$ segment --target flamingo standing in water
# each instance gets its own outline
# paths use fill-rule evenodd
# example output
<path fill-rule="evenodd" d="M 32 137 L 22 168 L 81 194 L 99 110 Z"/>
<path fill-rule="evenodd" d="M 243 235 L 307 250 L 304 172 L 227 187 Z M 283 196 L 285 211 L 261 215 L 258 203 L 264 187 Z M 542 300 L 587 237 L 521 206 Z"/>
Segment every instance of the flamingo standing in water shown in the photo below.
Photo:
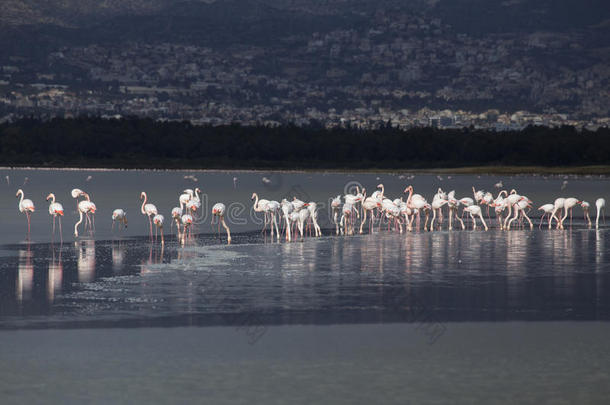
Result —
<path fill-rule="evenodd" d="M 193 221 L 192 215 L 186 214 L 181 217 L 181 221 L 184 227 L 182 234 L 182 244 L 184 245 L 187 236 L 191 237 L 191 228 Z M 188 236 L 187 234 L 188 231 Z"/>
<path fill-rule="evenodd" d="M 570 214 L 570 227 L 572 224 L 572 213 L 573 207 L 579 204 L 581 204 L 581 201 L 576 198 L 566 198 L 564 201 L 564 215 L 561 220 L 560 224 L 560 228 L 563 229 L 563 223 L 567 217 L 568 215 L 568 210 Z"/>
<path fill-rule="evenodd" d="M 291 220 L 291 215 L 294 210 L 293 204 L 285 199 L 283 199 L 281 203 L 281 208 L 285 224 L 286 239 L 289 243 L 292 239 Z"/>
<path fill-rule="evenodd" d="M 331 204 L 330 202 L 332 212 L 333 222 L 335 223 L 336 229 L 336 235 L 339 235 L 340 230 L 339 227 L 339 214 L 341 211 L 341 197 L 342 196 L 338 195 L 336 197 L 331 199 Z"/>
<path fill-rule="evenodd" d="M 264 214 L 264 225 L 263 229 L 261 233 L 263 233 L 266 231 L 267 221 L 267 211 L 266 209 L 269 202 L 269 200 L 263 199 L 259 199 L 259 197 L 257 193 L 253 193 L 251 199 L 252 200 L 254 201 L 253 208 L 255 212 L 263 212 Z M 273 232 L 273 227 L 271 227 L 271 232 Z"/>
<path fill-rule="evenodd" d="M 163 230 L 164 216 L 160 214 L 158 214 L 153 217 L 153 222 L 156 226 L 155 233 L 155 240 L 157 236 L 157 229 L 159 230 L 161 237 L 161 244 L 164 245 L 164 237 Z"/>
<path fill-rule="evenodd" d="M 461 218 L 457 214 L 459 202 L 455 197 L 455 191 L 453 190 L 447 194 L 448 200 L 447 204 L 449 208 L 449 220 L 448 229 L 452 231 L 452 218 L 455 217 L 455 219 L 459 221 L 462 229 L 463 230 L 466 228 Z"/>
<path fill-rule="evenodd" d="M 304 225 L 307 221 L 309 218 L 311 214 L 309 210 L 307 209 L 301 209 L 298 213 L 299 217 L 298 222 L 298 227 L 301 239 L 302 240 L 303 240 L 304 234 Z M 307 205 L 306 203 L 305 206 Z"/>
<path fill-rule="evenodd" d="M 491 221 L 489 210 L 490 204 L 494 201 L 493 196 L 490 192 L 486 192 L 483 197 L 480 203 L 486 205 L 486 208 L 488 219 L 489 220 Z"/>
<path fill-rule="evenodd" d="M 557 222 L 557 228 L 560 228 L 561 222 L 558 216 L 554 215 L 564 207 L 565 199 L 566 198 L 557 198 L 554 202 L 554 208 L 551 214 L 551 215 L 548 228 L 551 229 L 552 225 L 552 221 L 554 217 L 555 218 Z"/>
<path fill-rule="evenodd" d="M 543 214 L 540 220 L 539 229 L 542 227 L 544 218 L 547 214 L 549 216 L 549 220 L 550 222 L 550 217 L 554 209 L 554 204 L 545 204 L 538 208 L 538 210 L 543 211 Z"/>
<path fill-rule="evenodd" d="M 78 226 L 82 223 L 83 219 L 83 213 L 88 218 L 89 213 L 95 213 L 96 208 L 94 204 L 87 200 L 83 200 L 78 203 L 79 221 L 75 224 L 74 229 L 74 236 L 78 238 Z M 92 232 L 91 221 L 87 221 L 90 223 L 90 232 Z M 86 230 L 86 223 L 85 225 L 85 232 Z M 88 195 L 84 195 L 88 198 Z"/>
<path fill-rule="evenodd" d="M 506 198 L 506 205 L 508 209 L 508 212 L 506 217 L 503 223 L 502 229 L 506 230 L 507 228 L 508 223 L 512 217 L 511 218 L 513 208 L 517 209 L 516 208 L 515 206 L 522 198 L 522 196 L 517 193 L 515 189 L 511 189 L 510 193 Z"/>
<path fill-rule="evenodd" d="M 55 233 L 55 219 L 59 216 L 59 225 L 60 239 L 63 243 L 62 227 L 61 222 L 61 218 L 64 214 L 64 210 L 62 205 L 55 201 L 55 195 L 51 192 L 46 198 L 47 202 L 51 198 L 51 203 L 49 206 L 49 213 L 53 218 L 53 237 Z"/>
<path fill-rule="evenodd" d="M 583 211 L 584 217 L 588 224 L 588 228 L 590 228 L 592 227 L 592 223 L 591 219 L 589 215 L 590 204 L 586 201 L 581 201 L 581 207 Z"/>
<path fill-rule="evenodd" d="M 299 211 L 293 210 L 290 215 L 291 233 L 296 237 L 298 229 L 298 225 L 300 216 Z"/>
<path fill-rule="evenodd" d="M 212 211 L 213 217 L 218 215 L 219 221 L 219 226 L 218 224 L 219 228 L 221 223 L 223 227 L 224 227 L 227 233 L 227 239 L 229 245 L 231 242 L 230 228 L 226 225 L 224 218 L 225 213 L 226 209 L 225 204 L 221 203 L 217 203 L 212 207 Z M 220 228 L 219 231 L 220 233 Z"/>
<path fill-rule="evenodd" d="M 265 213 L 269 215 L 271 221 L 270 225 L 271 231 L 271 236 L 273 239 L 273 230 L 275 225 L 276 235 L 276 239 L 279 243 L 279 230 L 277 222 L 277 218 L 280 214 L 281 206 L 278 201 L 271 200 L 266 204 L 265 209 Z"/>
<path fill-rule="evenodd" d="M 342 234 L 349 235 L 353 235 L 353 229 L 351 225 L 352 218 L 352 214 L 353 206 L 349 203 L 345 203 L 342 208 L 342 215 L 340 221 L 340 225 L 342 230 Z"/>
<path fill-rule="evenodd" d="M 464 211 L 465 211 L 469 213 L 471 218 L 473 222 L 473 230 L 476 230 L 477 226 L 476 224 L 476 220 L 475 216 L 479 216 L 480 219 L 485 229 L 485 231 L 488 231 L 488 227 L 485 222 L 482 213 L 480 206 L 476 205 L 465 206 Z"/>
<path fill-rule="evenodd" d="M 118 229 L 120 230 L 122 224 L 124 229 L 127 228 L 127 219 L 126 212 L 122 209 L 115 209 L 112 214 L 112 222 L 111 231 L 112 229 L 113 231 L 115 222 L 119 222 Z"/>
<path fill-rule="evenodd" d="M 17 197 L 21 196 L 18 206 L 20 212 L 26 214 L 28 226 L 28 239 L 30 232 L 30 216 L 35 210 L 34 204 L 33 204 L 32 200 L 28 199 L 24 199 L 24 193 L 22 189 L 19 189 L 16 194 L 16 198 Z"/>
<path fill-rule="evenodd" d="M 177 226 L 178 236 L 179 240 L 180 238 L 180 230 L 181 218 L 183 214 L 182 208 L 178 207 L 174 207 L 171 212 L 172 220 L 171 224 L 170 225 L 170 232 L 172 231 L 173 223 L 175 222 Z"/>
<path fill-rule="evenodd" d="M 430 231 L 433 231 L 434 227 L 434 222 L 437 216 L 437 212 L 439 212 L 439 218 L 441 217 L 442 213 L 442 206 L 448 203 L 449 202 L 445 199 L 440 198 L 442 197 L 438 197 L 434 196 L 436 197 L 432 202 L 431 207 L 433 214 L 433 215 L 430 226 Z"/>
<path fill-rule="evenodd" d="M 77 212 L 84 214 L 86 218 L 85 227 L 85 231 L 89 224 L 90 233 L 94 231 L 94 215 L 96 208 L 95 203 L 91 202 L 88 194 L 80 189 L 76 188 L 71 190 L 71 196 L 76 200 L 77 208 Z M 78 197 L 84 197 L 85 200 L 78 201 Z M 78 224 L 79 224 L 83 221 L 79 221 Z M 90 212 L 92 215 L 90 219 Z M 76 228 L 75 233 L 77 234 Z"/>
<path fill-rule="evenodd" d="M 524 218 L 529 222 L 531 231 L 533 228 L 533 223 L 527 215 L 525 210 L 531 207 L 531 201 L 526 197 L 522 196 L 520 200 L 516 202 L 513 206 L 514 210 L 514 215 L 508 222 L 504 229 L 506 230 L 510 230 L 511 225 L 514 220 L 521 216 L 520 222 Z"/>
<path fill-rule="evenodd" d="M 372 232 L 373 226 L 372 227 L 375 217 L 375 209 L 380 208 L 382 203 L 377 199 L 371 196 L 365 198 L 361 205 L 363 210 L 363 216 L 359 232 L 361 235 L 363 232 L 363 226 L 365 225 L 367 218 L 367 214 L 369 217 L 369 234 L 373 233 Z"/>
<path fill-rule="evenodd" d="M 597 211 L 596 220 L 596 229 L 598 229 L 599 223 L 600 212 L 603 210 L 604 212 L 603 216 L 604 215 L 603 219 L 605 224 L 605 203 L 606 203 L 604 198 L 598 198 L 596 201 L 596 207 Z"/>
<path fill-rule="evenodd" d="M 309 202 L 307 206 L 307 208 L 310 212 L 310 219 L 312 223 L 314 228 L 314 232 L 316 237 L 322 236 L 321 230 L 319 225 L 317 221 L 317 214 L 318 216 L 317 207 L 317 203 L 315 202 Z"/>
<path fill-rule="evenodd" d="M 95 213 L 96 208 L 94 204 L 88 200 L 88 196 L 85 192 L 83 196 L 87 197 L 87 199 L 77 202 L 77 206 L 79 214 L 79 220 L 75 227 L 75 237 L 78 233 L 77 231 L 77 227 L 82 221 L 82 216 L 85 215 L 85 232 L 88 224 L 89 224 L 90 233 L 94 230 L 91 225 L 91 221 L 89 218 L 89 213 Z"/>
<path fill-rule="evenodd" d="M 149 224 L 150 238 L 152 242 L 152 217 L 158 214 L 158 213 L 157 209 L 155 205 L 150 203 L 147 203 L 147 194 L 143 191 L 141 194 L 140 198 L 143 199 L 142 205 L 141 208 L 141 212 L 142 214 L 147 216 L 149 220 Z"/>

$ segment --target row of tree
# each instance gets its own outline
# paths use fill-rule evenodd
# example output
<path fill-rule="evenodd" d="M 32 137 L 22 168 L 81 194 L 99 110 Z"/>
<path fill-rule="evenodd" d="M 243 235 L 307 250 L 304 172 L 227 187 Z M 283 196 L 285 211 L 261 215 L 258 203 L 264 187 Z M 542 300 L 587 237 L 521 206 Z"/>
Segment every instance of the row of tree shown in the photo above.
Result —
<path fill-rule="evenodd" d="M 130 117 L 119 119 L 105 119 L 93 117 L 81 117 L 73 119 L 54 119 L 50 120 L 26 119 L 0 125 L 0 156 L 3 165 L 84 166 L 163 168 L 232 168 L 236 167 L 303 168 L 409 168 L 506 165 L 568 166 L 581 165 L 604 165 L 610 163 L 610 128 L 601 128 L 596 131 L 577 131 L 571 127 L 552 128 L 542 127 L 529 127 L 521 131 L 497 132 L 470 128 L 442 130 L 431 128 L 361 130 L 350 128 L 307 128 L 292 126 L 275 127 L 230 125 L 222 126 L 194 126 L 187 122 L 160 122 L 144 118 Z"/>

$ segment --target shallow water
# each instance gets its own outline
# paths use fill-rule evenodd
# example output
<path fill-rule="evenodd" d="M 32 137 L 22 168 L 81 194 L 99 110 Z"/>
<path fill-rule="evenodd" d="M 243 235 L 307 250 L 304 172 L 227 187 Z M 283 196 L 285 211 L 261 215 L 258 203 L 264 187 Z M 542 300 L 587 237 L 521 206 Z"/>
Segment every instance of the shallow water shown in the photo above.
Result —
<path fill-rule="evenodd" d="M 470 186 L 492 190 L 498 181 L 527 195 L 538 206 L 562 196 L 575 196 L 593 203 L 610 185 L 607 177 L 541 176 L 438 176 L 401 173 L 385 174 L 224 172 L 3 170 L 0 188 L 0 347 L 0 397 L 3 403 L 46 402 L 79 403 L 193 403 L 205 398 L 212 403 L 592 403 L 607 403 L 609 382 L 607 338 L 610 315 L 610 228 L 586 229 L 580 208 L 575 209 L 573 226 L 566 230 L 460 231 L 393 233 L 376 227 L 375 234 L 349 237 L 333 236 L 327 208 L 330 197 L 364 185 L 370 190 L 382 182 L 389 196 L 398 197 L 409 183 L 429 199 L 439 186 L 448 191 L 456 188 L 458 197 L 471 196 Z M 251 211 L 253 190 L 269 200 L 295 196 L 305 201 L 318 201 L 324 237 L 289 243 L 272 242 L 260 233 L 262 217 Z M 166 222 L 166 245 L 148 240 L 148 219 L 140 214 L 139 192 L 145 190 L 167 220 L 181 190 L 198 186 L 204 190 L 202 218 L 195 225 L 195 238 L 182 248 Z M 75 186 L 89 192 L 98 207 L 95 232 L 76 239 L 72 236 L 76 205 L 68 193 Z M 63 243 L 50 235 L 51 223 L 43 197 L 53 190 L 65 209 Z M 210 226 L 210 206 L 219 200 L 228 204 L 227 220 L 233 231 L 232 246 Z M 25 217 L 17 212 L 16 188 L 21 187 L 36 205 L 29 240 L 25 240 Z M 111 231 L 110 214 L 115 207 L 128 211 L 129 227 L 120 233 Z"/>
<path fill-rule="evenodd" d="M 330 236 L 293 243 L 265 243 L 259 233 L 236 234 L 235 245 L 225 246 L 214 236 L 201 236 L 194 246 L 181 247 L 170 240 L 163 249 L 145 239 L 106 241 L 88 240 L 60 245 L 41 244 L 5 246 L 0 271 L 0 327 L 126 326 L 227 325 L 245 324 L 255 325 L 307 323 L 322 324 L 386 322 L 425 322 L 535 320 L 610 320 L 610 258 L 607 254 L 610 235 L 607 230 L 539 231 L 519 231 L 505 232 L 492 230 L 488 232 L 440 232 L 399 235 L 385 232 L 348 238 Z"/>
<path fill-rule="evenodd" d="M 458 190 L 457 196 L 469 196 L 471 186 L 492 190 L 498 181 L 529 196 L 537 205 L 553 200 L 556 195 L 574 195 L 592 202 L 609 186 L 607 177 L 544 176 L 440 176 L 399 173 L 390 174 L 134 171 L 3 170 L 4 190 L 0 199 L 0 213 L 5 231 L 0 237 L 0 328 L 97 326 L 256 325 L 308 323 L 421 322 L 532 320 L 608 320 L 610 316 L 608 229 L 590 230 L 584 226 L 580 209 L 576 209 L 572 228 L 565 230 L 465 231 L 397 234 L 378 229 L 373 235 L 346 237 L 332 236 L 325 206 L 330 196 L 353 190 L 356 185 L 373 189 L 381 181 L 386 187 L 386 195 L 399 196 L 406 184 L 413 184 L 417 191 L 429 197 L 440 187 Z M 253 190 L 268 198 L 296 197 L 320 202 L 320 221 L 326 237 L 291 243 L 272 243 L 259 233 L 261 217 L 252 212 L 250 197 Z M 167 219 L 182 189 L 198 185 L 204 190 L 202 218 L 196 226 L 197 238 L 185 247 L 179 246 L 166 223 L 167 242 L 164 248 L 144 236 L 148 231 L 148 219 L 139 213 L 139 192 L 145 189 Z M 76 205 L 68 193 L 75 186 L 89 192 L 98 207 L 95 233 L 74 240 L 68 225 L 63 231 L 64 243 L 50 243 L 50 219 L 41 197 L 53 190 L 67 208 L 64 223 L 72 222 Z M 216 201 L 234 202 L 226 217 L 234 233 L 232 246 L 224 246 L 224 235 L 216 236 L 210 223 L 209 206 Z M 25 218 L 17 212 L 14 188 L 22 185 L 39 209 L 33 215 L 31 239 L 24 243 Z M 120 233 L 110 231 L 112 208 L 126 208 L 130 220 L 128 229 Z"/>
<path fill-rule="evenodd" d="M 18 211 L 17 189 L 22 188 L 26 197 L 33 200 L 37 210 L 32 217 L 30 240 L 34 242 L 51 242 L 51 222 L 45 197 L 51 192 L 55 193 L 57 200 L 64 205 L 63 242 L 73 241 L 73 228 L 78 219 L 75 200 L 70 197 L 70 190 L 76 187 L 88 192 L 97 207 L 95 218 L 95 240 L 107 240 L 115 237 L 111 230 L 111 214 L 114 209 L 121 208 L 127 211 L 129 222 L 122 236 L 139 236 L 149 234 L 148 219 L 140 213 L 141 204 L 140 191 L 147 191 L 150 202 L 155 204 L 166 220 L 165 228 L 168 233 L 171 209 L 178 205 L 178 196 L 185 189 L 199 187 L 202 191 L 202 210 L 199 214 L 197 233 L 210 233 L 214 231 L 210 224 L 212 204 L 223 201 L 227 206 L 227 220 L 233 232 L 244 232 L 262 229 L 264 216 L 253 211 L 251 197 L 254 191 L 262 198 L 279 200 L 295 196 L 304 201 L 318 202 L 320 225 L 330 227 L 329 199 L 337 195 L 355 191 L 356 186 L 365 187 L 370 195 L 378 184 L 384 184 L 386 196 L 393 199 L 401 197 L 406 186 L 412 184 L 416 191 L 431 200 L 438 187 L 442 187 L 445 191 L 456 190 L 456 197 L 472 197 L 472 186 L 498 193 L 494 185 L 500 181 L 507 190 L 514 188 L 531 199 L 536 207 L 554 200 L 558 196 L 573 196 L 589 201 L 593 207 L 596 198 L 605 196 L 610 187 L 610 178 L 602 176 L 500 176 L 448 175 L 438 176 L 427 174 L 393 173 L 334 173 L 279 172 L 245 171 L 190 171 L 48 170 L 0 169 L 0 215 L 3 231 L 0 235 L 0 245 L 25 241 L 27 226 L 26 217 Z M 576 208 L 573 219 L 582 221 L 582 211 Z M 80 234 L 87 236 L 81 225 Z"/>

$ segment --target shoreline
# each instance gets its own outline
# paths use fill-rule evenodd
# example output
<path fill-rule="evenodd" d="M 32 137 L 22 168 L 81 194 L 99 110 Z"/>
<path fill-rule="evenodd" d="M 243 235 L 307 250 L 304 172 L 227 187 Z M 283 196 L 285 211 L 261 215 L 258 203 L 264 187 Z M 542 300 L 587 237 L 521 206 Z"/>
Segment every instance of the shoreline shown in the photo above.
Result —
<path fill-rule="evenodd" d="M 267 167 L 237 168 L 202 168 L 148 167 L 132 168 L 107 166 L 103 167 L 49 166 L 0 166 L 0 170 L 60 171 L 82 171 L 105 172 L 135 171 L 154 172 L 182 172 L 215 173 L 229 172 L 236 173 L 254 172 L 265 173 L 320 173 L 347 174 L 360 173 L 364 174 L 371 173 L 395 173 L 424 174 L 433 175 L 437 174 L 452 175 L 539 175 L 610 175 L 610 165 L 572 166 L 525 166 L 502 165 L 498 166 L 465 166 L 446 168 L 437 167 L 427 168 L 371 168 L 367 169 L 341 168 L 301 168 L 291 169 Z"/>

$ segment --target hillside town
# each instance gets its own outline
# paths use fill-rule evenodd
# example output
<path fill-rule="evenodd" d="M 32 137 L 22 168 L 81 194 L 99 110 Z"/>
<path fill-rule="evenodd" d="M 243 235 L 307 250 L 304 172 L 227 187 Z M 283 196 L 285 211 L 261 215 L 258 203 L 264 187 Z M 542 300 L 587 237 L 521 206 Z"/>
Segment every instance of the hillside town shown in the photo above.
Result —
<path fill-rule="evenodd" d="M 595 42 L 587 32 L 563 33 L 502 34 L 481 36 L 458 33 L 437 17 L 377 10 L 365 29 L 340 29 L 281 37 L 267 46 L 240 44 L 223 47 L 171 42 L 151 43 L 127 42 L 65 46 L 55 49 L 40 63 L 21 57 L 8 57 L 0 67 L 0 121 L 31 115 L 43 117 L 89 115 L 116 117 L 134 115 L 163 120 L 186 120 L 199 125 L 237 123 L 248 125 L 313 125 L 373 128 L 389 125 L 405 128 L 424 126 L 447 128 L 470 126 L 499 130 L 523 128 L 528 125 L 569 126 L 591 129 L 609 125 L 610 117 L 609 68 L 604 54 L 592 46 Z"/>

